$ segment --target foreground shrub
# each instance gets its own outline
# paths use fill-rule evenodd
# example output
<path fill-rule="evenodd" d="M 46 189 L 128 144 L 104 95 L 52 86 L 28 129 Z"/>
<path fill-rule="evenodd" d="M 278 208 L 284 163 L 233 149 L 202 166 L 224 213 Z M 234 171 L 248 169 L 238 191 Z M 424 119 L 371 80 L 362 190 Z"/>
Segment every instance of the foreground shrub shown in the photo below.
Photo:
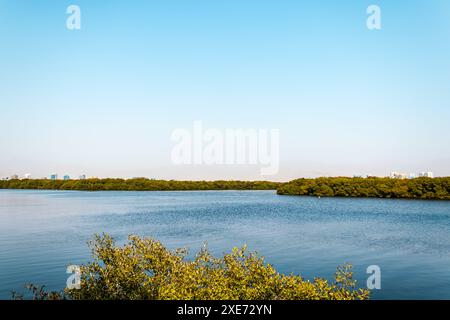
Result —
<path fill-rule="evenodd" d="M 369 291 L 355 288 L 356 282 L 352 278 L 351 265 L 345 265 L 337 269 L 334 283 L 330 283 L 324 279 L 316 279 L 310 282 L 296 275 L 281 275 L 270 265 L 265 263 L 263 258 L 254 253 L 249 253 L 245 247 L 240 249 L 236 248 L 221 258 L 214 258 L 205 247 L 190 261 L 186 259 L 187 250 L 181 249 L 173 251 L 168 250 L 159 241 L 130 235 L 128 243 L 123 246 L 116 246 L 112 238 L 107 235 L 96 236 L 90 244 L 94 258 L 93 262 L 81 267 L 81 289 L 66 289 L 59 298 L 78 299 L 159 299 L 168 300 L 201 299 L 205 300 L 226 299 L 233 300 L 290 299 L 315 300 L 322 299 L 344 300 L 365 299 L 369 298 Z M 43 296 L 41 292 L 36 298 L 55 298 L 55 293 Z"/>

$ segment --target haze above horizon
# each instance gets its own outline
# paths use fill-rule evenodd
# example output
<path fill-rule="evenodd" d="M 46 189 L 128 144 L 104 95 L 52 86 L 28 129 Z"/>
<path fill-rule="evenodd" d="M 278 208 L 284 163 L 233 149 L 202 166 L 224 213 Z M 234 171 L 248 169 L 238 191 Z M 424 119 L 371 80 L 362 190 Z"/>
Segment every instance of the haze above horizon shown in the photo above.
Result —
<path fill-rule="evenodd" d="M 444 0 L 422 1 L 297 1 L 188 1 L 174 0 L 161 2 L 119 1 L 32 1 L 3 0 L 0 4 L 0 116 L 3 133 L 0 137 L 0 177 L 28 173 L 35 177 L 47 177 L 52 173 L 106 177 L 126 177 L 145 176 L 159 179 L 196 180 L 259 180 L 286 181 L 301 177 L 369 175 L 387 176 L 392 171 L 405 172 L 433 171 L 436 176 L 450 176 L 450 2 Z M 240 128 L 279 130 L 279 172 L 272 176 L 261 176 L 260 167 L 253 165 L 176 165 L 171 161 L 172 133 L 179 128 L 193 131 L 193 122 L 201 120 L 205 128 L 221 131 Z M 382 30 L 368 30 L 366 8 L 374 3 L 381 8 Z M 81 8 L 81 30 L 66 29 L 67 7 L 73 3 Z"/>

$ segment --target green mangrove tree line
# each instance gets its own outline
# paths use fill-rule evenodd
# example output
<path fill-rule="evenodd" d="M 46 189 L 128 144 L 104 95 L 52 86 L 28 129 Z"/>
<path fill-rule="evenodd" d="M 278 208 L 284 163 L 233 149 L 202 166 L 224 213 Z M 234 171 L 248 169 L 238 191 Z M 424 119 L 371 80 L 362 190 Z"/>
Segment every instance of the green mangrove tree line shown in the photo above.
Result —
<path fill-rule="evenodd" d="M 63 180 L 29 179 L 0 181 L 0 189 L 25 189 L 58 190 L 103 191 L 172 191 L 195 190 L 277 190 L 278 195 L 296 195 L 330 197 L 359 197 L 392 198 L 425 199 L 450 200 L 450 177 L 434 178 L 399 179 L 371 177 L 367 178 L 332 177 L 310 179 L 303 178 L 284 183 L 265 181 L 232 181 L 228 180 L 210 181 L 197 181 L 153 180 L 144 178 L 124 179 L 97 179 L 75 180 Z"/>
<path fill-rule="evenodd" d="M 298 195 L 324 197 L 365 197 L 388 198 L 427 199 L 450 200 L 450 177 L 438 178 L 395 179 L 374 177 L 362 178 L 332 177 L 334 178 L 299 179 L 279 185 L 276 192 L 281 195 Z"/>
<path fill-rule="evenodd" d="M 53 190 L 107 191 L 117 190 L 118 191 L 160 191 L 205 190 L 274 190 L 278 188 L 279 183 L 264 181 L 197 181 L 155 180 L 143 178 L 136 178 L 132 179 L 97 179 L 75 180 L 58 180 L 36 179 L 31 179 L 0 181 L 0 189 L 30 189 Z"/>

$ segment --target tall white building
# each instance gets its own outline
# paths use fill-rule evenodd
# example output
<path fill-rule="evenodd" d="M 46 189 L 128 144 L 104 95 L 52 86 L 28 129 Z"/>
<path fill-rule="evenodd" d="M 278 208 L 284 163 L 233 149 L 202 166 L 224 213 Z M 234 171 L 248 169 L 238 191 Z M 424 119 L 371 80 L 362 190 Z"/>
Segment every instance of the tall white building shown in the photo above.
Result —
<path fill-rule="evenodd" d="M 409 179 L 413 179 L 417 178 L 417 174 L 415 173 L 410 173 L 409 175 Z"/>
<path fill-rule="evenodd" d="M 419 177 L 422 177 L 433 178 L 433 172 L 421 172 L 420 174 L 419 172 Z"/>

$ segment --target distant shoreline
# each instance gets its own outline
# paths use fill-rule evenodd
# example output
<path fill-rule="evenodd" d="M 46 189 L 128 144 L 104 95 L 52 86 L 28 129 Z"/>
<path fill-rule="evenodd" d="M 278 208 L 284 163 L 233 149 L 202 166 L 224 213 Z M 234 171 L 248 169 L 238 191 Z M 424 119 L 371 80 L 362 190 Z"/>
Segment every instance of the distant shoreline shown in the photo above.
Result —
<path fill-rule="evenodd" d="M 434 200 L 450 200 L 450 177 L 434 178 L 399 179 L 371 177 L 365 178 L 331 177 L 330 178 L 298 179 L 288 182 L 219 180 L 215 181 L 188 181 L 166 180 L 154 180 L 142 178 L 128 179 L 97 179 L 75 180 L 48 180 L 44 179 L 28 180 L 14 180 L 0 181 L 0 189 L 25 190 L 97 191 L 232 191 L 271 190 L 276 191 L 278 195 L 325 197 L 364 198 L 409 199 Z"/>
<path fill-rule="evenodd" d="M 434 178 L 397 179 L 391 178 L 380 178 L 376 177 L 362 178 L 332 177 L 333 178 L 297 179 L 290 182 L 281 184 L 277 189 L 277 194 L 282 195 L 304 196 L 327 197 L 365 198 L 404 199 L 437 200 L 450 200 L 450 177 Z"/>
<path fill-rule="evenodd" d="M 276 190 L 281 183 L 277 182 L 261 181 L 227 181 L 223 180 L 211 181 L 188 181 L 166 180 L 154 180 L 142 178 L 136 178 L 134 179 L 97 179 L 75 180 L 48 180 L 44 179 L 16 180 L 0 181 L 0 189 L 17 189 L 40 190 L 63 190 L 86 191 L 195 191 L 218 190 Z"/>

